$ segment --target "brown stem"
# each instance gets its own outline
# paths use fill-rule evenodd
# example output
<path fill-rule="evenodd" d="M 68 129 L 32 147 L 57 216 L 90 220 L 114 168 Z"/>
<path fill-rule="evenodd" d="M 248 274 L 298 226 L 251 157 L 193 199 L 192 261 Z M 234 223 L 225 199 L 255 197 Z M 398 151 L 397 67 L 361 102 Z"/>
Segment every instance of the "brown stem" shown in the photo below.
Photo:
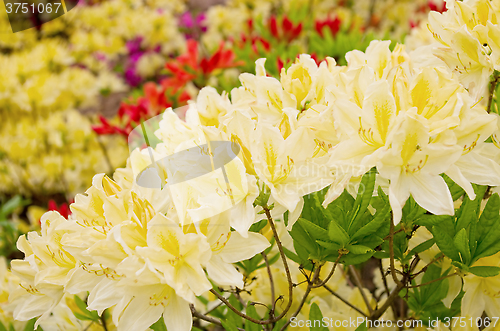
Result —
<path fill-rule="evenodd" d="M 391 212 L 390 234 L 389 235 L 389 244 L 390 264 L 390 269 L 392 277 L 397 286 L 403 288 L 404 286 L 402 282 L 397 278 L 394 259 L 394 233 L 395 235 L 394 228 L 394 222 L 393 217 Z"/>
<path fill-rule="evenodd" d="M 445 256 L 442 252 L 439 257 L 435 258 L 432 260 L 426 265 L 418 272 L 414 274 L 411 275 L 411 279 L 413 279 L 418 275 L 426 271 L 429 266 L 445 257 Z"/>
<path fill-rule="evenodd" d="M 409 289 L 412 288 L 416 288 L 425 286 L 431 284 L 435 282 L 440 281 L 453 276 L 458 275 L 458 273 L 454 273 L 433 280 L 422 284 L 411 286 L 406 287 Z"/>
<path fill-rule="evenodd" d="M 261 252 L 262 256 L 266 264 L 266 266 L 269 278 L 271 293 L 271 297 L 272 307 L 270 312 L 269 313 L 269 317 L 273 319 L 275 308 L 276 303 L 275 298 L 275 289 L 272 272 L 270 266 L 267 256 L 264 252 Z"/>
<path fill-rule="evenodd" d="M 355 283 L 358 288 L 367 307 L 370 315 L 373 313 L 373 310 L 365 293 L 364 292 L 364 291 L 361 280 L 354 266 L 350 265 L 349 268 L 350 271 L 353 276 L 354 280 Z"/>
<path fill-rule="evenodd" d="M 279 320 L 286 315 L 292 304 L 293 300 L 293 283 L 286 256 L 284 252 L 282 244 L 278 235 L 277 230 L 271 215 L 269 207 L 266 205 L 262 207 L 265 212 L 269 224 L 271 228 L 284 266 L 287 278 L 289 294 L 288 303 L 286 307 L 276 319 L 272 319 L 274 322 Z"/>
<path fill-rule="evenodd" d="M 378 260 L 378 265 L 382 278 L 385 291 L 388 297 L 390 295 L 390 291 L 388 286 L 387 279 L 385 273 L 383 269 L 382 260 Z"/>
<path fill-rule="evenodd" d="M 104 331 L 108 331 L 105 318 L 105 311 L 101 314 L 100 318 L 102 326 L 104 330 Z"/>
<path fill-rule="evenodd" d="M 500 80 L 500 75 L 494 73 L 493 78 L 490 83 L 489 94 L 487 108 L 486 108 L 488 113 L 490 113 L 491 109 L 492 102 L 497 84 Z"/>
<path fill-rule="evenodd" d="M 394 232 L 394 235 L 404 231 L 403 227 L 402 229 L 401 227 L 400 229 Z M 390 238 L 390 234 L 388 235 L 384 238 L 384 241 Z"/>
<path fill-rule="evenodd" d="M 215 306 L 211 309 L 206 312 L 205 311 L 205 315 L 207 315 L 211 313 L 221 306 L 223 303 L 221 302 Z"/>
<path fill-rule="evenodd" d="M 318 288 L 323 286 L 330 280 L 334 273 L 341 257 L 343 256 L 343 254 L 339 254 L 339 255 L 335 262 L 330 272 L 326 278 L 318 284 L 313 284 L 312 283 L 311 288 Z"/>
<path fill-rule="evenodd" d="M 96 322 L 93 321 L 89 322 L 91 323 L 82 331 L 86 331 Z"/>
<path fill-rule="evenodd" d="M 190 304 L 190 307 L 193 317 L 203 320 L 216 325 L 222 326 L 222 325 L 221 321 L 212 317 L 206 316 L 206 315 L 199 312 L 195 309 L 194 305 Z M 238 330 L 244 331 L 244 329 L 238 328 Z"/>
<path fill-rule="evenodd" d="M 229 301 L 216 291 L 213 288 L 209 291 L 213 294 L 221 301 L 231 310 L 239 316 L 247 320 L 260 325 L 264 325 L 276 322 L 277 320 L 278 319 L 258 320 L 253 318 L 247 315 L 236 308 L 229 303 Z"/>
<path fill-rule="evenodd" d="M 381 274 L 385 291 L 385 292 L 388 298 L 389 297 L 391 292 L 390 291 L 389 289 L 386 275 L 383 269 L 382 260 L 378 260 L 379 269 Z M 390 305 L 393 311 L 395 317 L 397 311 L 396 306 L 393 301 L 393 303 Z M 381 297 L 380 295 L 379 300 Z"/>
<path fill-rule="evenodd" d="M 370 320 L 376 320 L 380 318 L 385 312 L 393 303 L 396 298 L 397 298 L 399 293 L 404 286 L 401 282 L 401 285 L 398 284 L 394 290 L 391 293 L 387 299 L 384 303 L 384 305 L 373 312 L 370 317 Z"/>
<path fill-rule="evenodd" d="M 360 309 L 356 307 L 340 296 L 330 288 L 326 285 L 323 285 L 324 288 L 334 296 L 350 307 L 355 310 L 362 315 L 366 317 L 368 317 L 368 315 L 366 314 Z"/>
<path fill-rule="evenodd" d="M 307 298 L 312 289 L 312 284 L 316 283 L 319 277 L 320 269 L 321 271 L 321 266 L 319 266 L 315 271 L 311 281 L 310 281 L 301 301 L 298 308 L 297 309 L 287 321 L 280 330 L 281 331 L 285 330 L 291 322 L 293 317 L 296 317 L 300 312 L 302 308 L 307 300 Z"/>
<path fill-rule="evenodd" d="M 284 311 L 278 316 L 274 318 L 270 317 L 269 319 L 265 320 L 258 320 L 247 315 L 241 312 L 229 303 L 229 301 L 212 288 L 210 291 L 213 294 L 229 308 L 239 316 L 254 323 L 261 325 L 265 325 L 269 324 L 274 323 L 284 317 L 290 308 L 292 303 L 293 297 L 293 284 L 292 280 L 291 275 L 284 251 L 275 226 L 274 222 L 270 213 L 269 207 L 266 204 L 263 208 L 267 217 L 270 226 L 273 232 L 274 237 L 284 266 L 288 281 L 289 287 L 289 298 L 288 303 Z"/>

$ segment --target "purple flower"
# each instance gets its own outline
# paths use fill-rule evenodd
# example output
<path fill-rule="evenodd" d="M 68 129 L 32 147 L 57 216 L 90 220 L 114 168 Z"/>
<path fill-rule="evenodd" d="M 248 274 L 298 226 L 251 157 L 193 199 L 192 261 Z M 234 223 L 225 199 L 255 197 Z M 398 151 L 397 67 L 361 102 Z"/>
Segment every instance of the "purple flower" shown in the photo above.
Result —
<path fill-rule="evenodd" d="M 191 12 L 188 11 L 184 13 L 179 17 L 179 25 L 184 28 L 190 29 L 194 27 L 194 21 Z"/>
<path fill-rule="evenodd" d="M 197 39 L 200 32 L 204 32 L 208 29 L 203 24 L 205 18 L 205 14 L 201 13 L 195 16 L 190 12 L 188 11 L 184 13 L 179 17 L 179 24 L 180 28 L 184 30 L 184 34 L 186 38 L 190 39 L 192 38 Z"/>
<path fill-rule="evenodd" d="M 135 67 L 136 66 L 132 67 L 129 67 L 125 72 L 125 79 L 129 86 L 135 87 L 139 85 L 141 83 L 142 79 L 136 72 Z"/>
<path fill-rule="evenodd" d="M 141 52 L 141 45 L 143 38 L 144 37 L 139 36 L 132 40 L 128 41 L 127 40 L 126 46 L 128 50 L 128 52 L 132 54 L 134 53 Z"/>

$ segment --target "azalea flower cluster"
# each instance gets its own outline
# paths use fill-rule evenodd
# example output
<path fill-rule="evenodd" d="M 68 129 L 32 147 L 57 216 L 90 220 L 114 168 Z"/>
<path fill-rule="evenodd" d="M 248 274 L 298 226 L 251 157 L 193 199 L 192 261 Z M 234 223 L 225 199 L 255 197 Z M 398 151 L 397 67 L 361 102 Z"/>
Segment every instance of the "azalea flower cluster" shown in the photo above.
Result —
<path fill-rule="evenodd" d="M 228 92 L 237 85 L 237 78 L 240 73 L 252 71 L 256 60 L 265 56 L 268 60 L 268 74 L 277 77 L 284 66 L 289 66 L 300 53 L 309 52 L 318 65 L 326 56 L 334 57 L 340 63 L 345 63 L 344 56 L 347 51 L 354 49 L 364 50 L 372 39 L 386 35 L 392 29 L 375 24 L 369 19 L 364 19 L 368 14 L 348 4 L 323 1 L 304 3 L 295 0 L 283 3 L 279 1 L 263 1 L 257 6 L 254 2 L 242 1 L 231 1 L 224 5 L 210 7 L 207 12 L 194 16 L 188 12 L 179 17 L 180 28 L 188 39 L 186 43 L 186 50 L 184 54 L 166 61 L 164 73 L 167 77 L 159 79 L 160 83 L 154 88 L 152 83 L 147 83 L 143 88 L 144 97 L 136 95 L 123 103 L 117 118 L 110 120 L 101 116 L 101 125 L 95 126 L 97 134 L 117 134 L 126 135 L 142 120 L 146 120 L 157 115 L 167 107 L 178 107 L 186 104 L 187 100 L 196 98 L 200 88 L 207 85 L 213 86 L 219 91 L 224 90 Z M 406 13 L 416 12 L 413 18 L 422 19 L 430 9 L 438 6 L 431 2 L 427 3 L 414 2 L 405 4 L 404 9 Z M 142 80 L 139 74 L 127 69 L 126 77 L 129 84 L 134 85 Z M 139 56 L 144 53 L 139 51 L 142 38 L 127 44 Z M 315 24 L 306 24 L 305 14 L 308 10 L 313 16 Z M 148 59 L 151 70 L 156 60 Z M 389 11 L 393 6 L 383 1 Z M 393 25 L 398 25 L 395 21 L 385 20 Z M 377 6 L 377 12 L 386 12 Z M 365 13 L 361 17 L 358 12 Z"/>
<path fill-rule="evenodd" d="M 54 40 L 46 40 L 30 50 L 2 56 L 0 60 L 2 68 L 2 79 L 0 107 L 1 124 L 0 171 L 1 184 L 0 189 L 1 194 L 11 194 L 22 193 L 28 196 L 64 192 L 70 194 L 81 190 L 96 171 L 109 171 L 109 166 L 103 158 L 103 152 L 91 128 L 91 121 L 75 109 L 93 106 L 102 91 L 118 92 L 124 90 L 124 85 L 119 78 L 107 71 L 103 71 L 96 75 L 87 70 L 72 66 L 75 62 L 62 44 Z M 123 159 L 125 150 L 122 146 L 122 155 L 117 148 L 112 152 L 117 159 Z M 95 159 L 89 164 L 85 159 Z M 110 142 L 117 139 L 106 139 Z M 32 58 L 40 59 L 33 62 Z M 119 166 L 119 162 L 112 166 Z"/>
<path fill-rule="evenodd" d="M 184 39 L 176 26 L 174 14 L 184 10 L 183 2 L 163 1 L 152 1 L 145 4 L 140 1 L 113 1 L 95 5 L 81 5 L 60 18 L 43 24 L 38 30 L 32 29 L 14 34 L 5 32 L 1 46 L 6 55 L 1 55 L 2 78 L 0 104 L 1 129 L 0 140 L 0 194 L 9 196 L 19 193 L 45 201 L 44 195 L 63 194 L 69 199 L 89 185 L 94 174 L 103 171 L 110 172 L 115 168 L 124 164 L 126 157 L 125 143 L 116 137 L 97 137 L 91 128 L 94 121 L 93 114 L 111 106 L 128 93 L 128 87 L 139 73 L 141 82 L 148 77 L 156 77 L 156 69 L 162 66 L 166 56 L 182 48 Z M 145 30 L 131 29 L 128 23 L 132 21 Z M 1 17 L 2 24 L 8 24 L 7 15 Z M 117 110 L 105 109 L 109 113 Z"/>
<path fill-rule="evenodd" d="M 83 65 L 95 71 L 99 71 L 103 68 L 111 68 L 115 71 L 121 73 L 129 86 L 135 87 L 149 80 L 158 78 L 157 73 L 169 56 L 177 53 L 185 48 L 183 36 L 177 25 L 177 17 L 185 8 L 184 1 L 133 1 L 107 1 L 95 6 L 83 6 L 65 21 L 54 23 L 59 25 L 54 32 L 69 29 L 73 31 L 69 38 L 69 42 L 72 46 L 74 55 Z M 44 29 L 51 29 L 51 27 L 43 25 Z"/>

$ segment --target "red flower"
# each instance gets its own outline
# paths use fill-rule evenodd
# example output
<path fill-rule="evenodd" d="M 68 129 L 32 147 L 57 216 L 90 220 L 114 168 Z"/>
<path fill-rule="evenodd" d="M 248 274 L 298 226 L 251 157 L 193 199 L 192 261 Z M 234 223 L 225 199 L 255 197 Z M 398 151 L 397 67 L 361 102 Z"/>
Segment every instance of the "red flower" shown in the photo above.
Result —
<path fill-rule="evenodd" d="M 56 200 L 51 199 L 48 203 L 48 211 L 57 211 L 62 216 L 67 219 L 69 217 L 70 213 L 70 211 L 68 203 L 62 203 L 59 207 L 57 204 L 55 201 Z"/>
<path fill-rule="evenodd" d="M 280 59 L 282 58 L 278 56 L 277 60 L 277 64 L 278 72 L 282 72 L 281 71 L 284 66 L 284 63 L 282 59 Z"/>
<path fill-rule="evenodd" d="M 114 134 L 119 134 L 127 137 L 134 127 L 141 122 L 159 114 L 172 105 L 166 98 L 166 91 L 167 87 L 162 86 L 158 86 L 154 83 L 150 82 L 144 85 L 143 89 L 145 95 L 137 99 L 134 104 L 123 102 L 118 111 L 118 117 L 120 121 L 120 125 L 111 125 L 108 120 L 102 116 L 99 117 L 101 124 L 100 126 L 93 126 L 94 131 L 99 135 Z"/>
<path fill-rule="evenodd" d="M 290 42 L 298 37 L 302 31 L 302 22 L 294 26 L 293 22 L 285 15 L 282 20 L 280 27 L 274 14 L 269 21 L 269 26 L 272 36 L 277 39 L 281 40 L 285 40 L 286 42 Z"/>
<path fill-rule="evenodd" d="M 222 43 L 217 51 L 212 55 L 208 57 L 200 57 L 198 43 L 191 39 L 187 41 L 187 52 L 166 63 L 165 67 L 171 75 L 167 78 L 162 80 L 160 84 L 156 84 L 151 82 L 145 84 L 143 88 L 144 95 L 132 102 L 123 102 L 118 112 L 119 125 L 113 125 L 105 118 L 101 116 L 100 119 L 101 124 L 93 127 L 94 131 L 99 134 L 119 134 L 127 137 L 136 125 L 152 117 L 160 114 L 166 109 L 170 107 L 177 107 L 186 104 L 191 99 L 185 88 L 188 82 L 193 81 L 198 83 L 204 85 L 208 75 L 218 69 L 228 68 L 238 66 L 244 63 L 235 60 L 237 55 L 231 50 L 226 50 Z"/>
<path fill-rule="evenodd" d="M 428 1 L 428 6 L 431 11 L 436 11 L 442 13 L 446 11 L 447 10 L 446 5 L 447 4 L 443 1 L 440 7 L 431 0 Z"/>
<path fill-rule="evenodd" d="M 318 20 L 315 23 L 315 28 L 318 33 L 322 38 L 323 36 L 323 28 L 328 27 L 330 31 L 332 36 L 336 35 L 340 29 L 341 23 L 340 19 L 336 16 L 335 19 L 331 19 L 329 16 L 328 18 L 322 21 Z"/>
<path fill-rule="evenodd" d="M 225 50 L 222 42 L 217 52 L 209 57 L 200 58 L 198 50 L 198 43 L 194 40 L 191 39 L 187 41 L 187 53 L 179 56 L 174 60 L 166 64 L 166 69 L 170 71 L 174 79 L 178 82 L 179 86 L 184 85 L 188 82 L 201 77 L 204 78 L 217 69 L 229 68 L 241 65 L 241 62 L 235 62 L 236 54 L 231 50 Z"/>
<path fill-rule="evenodd" d="M 320 65 L 320 63 L 324 60 L 320 60 L 317 55 L 316 53 L 312 53 L 311 56 L 311 58 L 315 61 L 318 66 Z"/>
<path fill-rule="evenodd" d="M 99 115 L 99 119 L 101 123 L 101 125 L 96 125 L 92 126 L 92 129 L 99 135 L 106 135 L 117 134 L 125 136 L 129 135 L 128 134 L 127 130 L 125 129 L 120 128 L 120 126 L 115 126 L 109 123 L 109 121 L 104 117 Z"/>

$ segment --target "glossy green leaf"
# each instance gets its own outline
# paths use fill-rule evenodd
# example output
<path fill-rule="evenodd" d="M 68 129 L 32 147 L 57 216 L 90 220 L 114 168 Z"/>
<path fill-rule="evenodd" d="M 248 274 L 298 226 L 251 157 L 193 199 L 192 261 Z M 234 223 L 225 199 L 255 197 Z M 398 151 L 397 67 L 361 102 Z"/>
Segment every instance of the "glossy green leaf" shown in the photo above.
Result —
<path fill-rule="evenodd" d="M 460 257 L 457 249 L 452 238 L 449 233 L 449 229 L 441 224 L 432 227 L 432 233 L 437 245 L 442 252 L 448 257 L 455 261 L 460 261 Z"/>
<path fill-rule="evenodd" d="M 481 277 L 494 277 L 500 274 L 500 267 L 496 266 L 477 266 L 473 267 L 469 267 L 469 272 L 470 272 L 475 275 Z"/>
<path fill-rule="evenodd" d="M 257 312 L 254 305 L 253 305 L 249 302 L 247 305 L 246 310 L 246 314 L 250 317 L 254 318 L 255 319 L 260 319 L 260 317 Z M 245 330 L 248 331 L 260 331 L 263 329 L 261 325 L 246 320 L 245 323 Z"/>
<path fill-rule="evenodd" d="M 150 326 L 151 329 L 155 331 L 167 331 L 167 329 L 164 321 L 163 316 L 161 316 L 158 321 L 154 323 L 154 324 Z"/>
<path fill-rule="evenodd" d="M 469 264 L 471 260 L 471 256 L 468 237 L 467 232 L 463 227 L 456 235 L 453 241 L 454 241 L 455 246 L 458 250 L 462 258 L 462 262 L 467 265 Z"/>
<path fill-rule="evenodd" d="M 352 210 L 350 214 L 350 220 L 349 229 L 351 229 L 351 226 L 354 226 L 353 230 L 355 231 L 358 229 L 355 225 L 364 214 L 371 200 L 373 195 L 376 175 L 376 170 L 371 168 L 362 178 L 361 182 L 359 186 L 358 193 Z"/>
<path fill-rule="evenodd" d="M 323 325 L 323 316 L 319 307 L 316 303 L 313 303 L 310 308 L 309 316 L 309 320 L 311 324 L 310 329 L 310 331 L 328 331 L 328 328 Z"/>
<path fill-rule="evenodd" d="M 299 218 L 298 221 L 304 230 L 305 229 L 314 240 L 321 240 L 326 241 L 330 240 L 329 235 L 327 230 L 303 218 Z"/>
<path fill-rule="evenodd" d="M 372 221 L 362 227 L 357 231 L 356 231 L 352 237 L 352 240 L 356 240 L 370 235 L 376 232 L 382 226 L 384 222 L 389 222 L 390 212 L 390 206 L 386 205 L 382 211 L 376 213 Z"/>
<path fill-rule="evenodd" d="M 349 241 L 349 237 L 346 231 L 341 227 L 334 221 L 330 222 L 329 230 L 328 235 L 329 233 L 329 239 L 343 246 L 345 246 Z"/>

